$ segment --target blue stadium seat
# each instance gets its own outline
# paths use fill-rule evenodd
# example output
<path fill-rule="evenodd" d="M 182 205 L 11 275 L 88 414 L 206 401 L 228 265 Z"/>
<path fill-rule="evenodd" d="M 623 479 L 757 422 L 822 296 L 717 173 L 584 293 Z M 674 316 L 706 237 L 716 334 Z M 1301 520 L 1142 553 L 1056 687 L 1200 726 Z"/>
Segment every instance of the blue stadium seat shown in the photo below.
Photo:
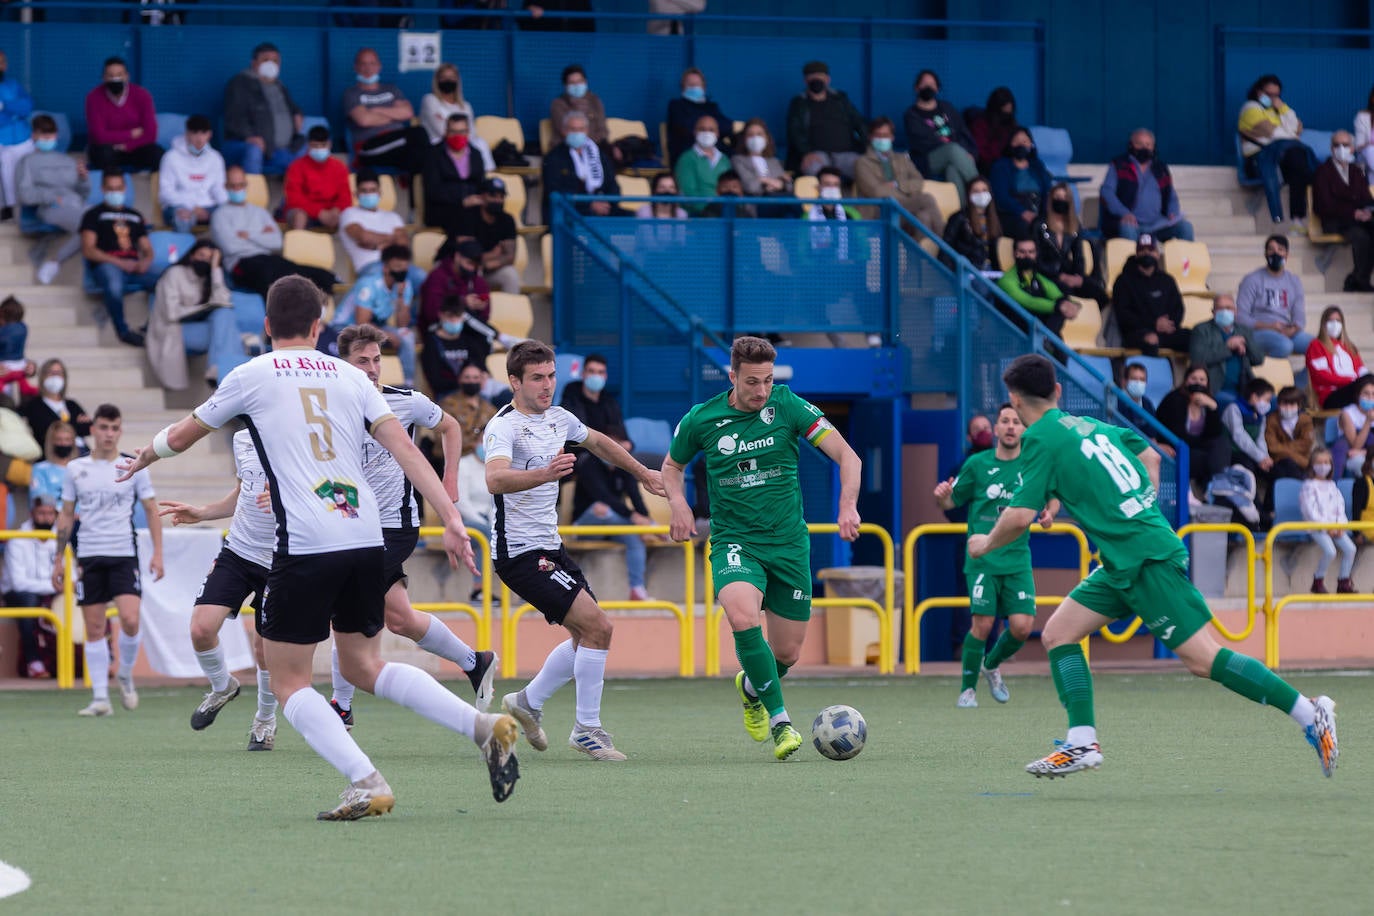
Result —
<path fill-rule="evenodd" d="M 32 236 L 53 234 L 63 232 L 61 228 L 42 222 L 37 215 L 37 207 L 25 206 L 20 209 L 19 223 L 21 235 Z"/>
<path fill-rule="evenodd" d="M 177 262 L 196 241 L 196 236 L 190 233 L 180 233 L 172 231 L 155 231 L 148 234 L 154 253 L 154 257 L 150 272 L 158 276 L 170 265 Z"/>
<path fill-rule="evenodd" d="M 313 115 L 307 115 L 303 117 L 302 134 L 307 135 L 312 128 L 316 126 L 322 126 L 329 130 L 333 138 L 334 132 L 327 118 L 323 116 Z"/>
<path fill-rule="evenodd" d="M 1303 521 L 1299 498 L 1302 481 L 1289 478 L 1274 480 L 1274 524 L 1285 522 L 1298 522 Z M 1278 536 L 1278 541 L 1295 542 L 1309 541 L 1309 536 L 1302 532 L 1289 532 Z"/>
<path fill-rule="evenodd" d="M 1335 443 L 1342 435 L 1339 426 L 1339 416 L 1327 418 L 1325 422 L 1324 435 L 1324 441 L 1329 446 Z"/>
<path fill-rule="evenodd" d="M 265 303 L 263 297 L 256 293 L 240 290 L 231 289 L 231 299 L 235 313 L 237 326 L 240 333 L 263 334 L 265 313 Z"/>
<path fill-rule="evenodd" d="M 1126 365 L 1142 365 L 1148 373 L 1146 396 L 1157 406 L 1161 403 L 1162 399 L 1174 388 L 1172 362 L 1164 357 L 1133 356 L 1126 360 Z"/>
<path fill-rule="evenodd" d="M 1263 183 L 1259 177 L 1250 175 L 1246 167 L 1246 158 L 1242 151 L 1242 138 L 1238 132 L 1235 136 L 1235 148 L 1238 184 L 1242 187 L 1262 187 Z"/>
<path fill-rule="evenodd" d="M 1330 156 L 1330 147 L 1334 131 L 1328 131 L 1304 128 L 1300 138 L 1302 142 L 1312 150 L 1318 164 L 1326 161 Z"/>
<path fill-rule="evenodd" d="M 1055 183 L 1068 182 L 1074 195 L 1075 209 L 1079 208 L 1078 182 L 1089 180 L 1086 178 L 1076 178 L 1069 176 L 1068 170 L 1073 154 L 1073 147 L 1070 134 L 1066 129 L 1037 125 L 1029 127 L 1038 156 L 1049 172 Z"/>
<path fill-rule="evenodd" d="M 553 399 L 553 403 L 557 404 L 561 403 L 563 388 L 569 381 L 582 381 L 583 355 L 560 353 L 556 355 L 556 388 Z"/>
<path fill-rule="evenodd" d="M 170 149 L 173 137 L 185 135 L 185 125 L 188 115 L 179 113 L 160 112 L 156 113 L 157 134 L 157 143 L 165 150 Z"/>
<path fill-rule="evenodd" d="M 672 438 L 672 427 L 667 421 L 638 417 L 632 417 L 625 420 L 627 435 L 634 444 L 636 453 L 666 455 L 670 449 Z"/>
<path fill-rule="evenodd" d="M 57 126 L 58 151 L 65 152 L 70 150 L 72 136 L 70 120 L 66 114 L 62 112 L 41 110 L 35 110 L 30 117 L 41 114 L 45 114 L 54 119 Z"/>

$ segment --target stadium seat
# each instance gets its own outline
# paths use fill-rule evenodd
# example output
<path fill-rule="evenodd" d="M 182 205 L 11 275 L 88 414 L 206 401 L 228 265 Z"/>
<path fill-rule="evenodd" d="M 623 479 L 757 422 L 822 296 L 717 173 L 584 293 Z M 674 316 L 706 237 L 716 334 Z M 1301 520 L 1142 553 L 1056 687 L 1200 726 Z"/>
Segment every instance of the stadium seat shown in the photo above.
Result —
<path fill-rule="evenodd" d="M 473 130 L 493 151 L 502 140 L 509 140 L 522 154 L 525 146 L 525 138 L 523 129 L 518 119 L 489 115 L 476 117 Z"/>
<path fill-rule="evenodd" d="M 282 257 L 297 263 L 333 271 L 335 262 L 334 241 L 330 235 L 309 230 L 287 230 L 283 235 Z"/>
<path fill-rule="evenodd" d="M 155 275 L 159 275 L 170 265 L 177 262 L 180 258 L 195 242 L 196 238 L 193 234 L 167 231 L 155 231 L 148 234 L 153 250 L 154 256 L 150 272 Z"/>
<path fill-rule="evenodd" d="M 1302 480 L 1281 477 L 1273 482 L 1274 519 L 1276 525 L 1285 522 L 1299 522 L 1304 521 L 1300 505 L 1299 498 Z M 1302 542 L 1309 540 L 1309 536 L 1302 532 L 1288 532 L 1277 536 L 1277 541 Z"/>
<path fill-rule="evenodd" d="M 1095 301 L 1075 299 L 1080 307 L 1079 317 L 1065 323 L 1061 331 L 1061 339 L 1072 348 L 1076 350 L 1090 349 L 1098 346 L 1098 340 L 1102 327 L 1102 313 Z"/>
<path fill-rule="evenodd" d="M 416 232 L 411 241 L 413 263 L 428 272 L 433 268 L 438 250 L 443 244 L 446 237 L 442 231 L 430 229 Z"/>
<path fill-rule="evenodd" d="M 72 138 L 71 126 L 69 117 L 63 112 L 43 110 L 35 110 L 30 117 L 30 123 L 33 116 L 44 114 L 52 118 L 57 125 L 57 151 L 66 152 L 70 150 Z"/>
<path fill-rule="evenodd" d="M 331 137 L 333 137 L 334 133 L 326 117 L 318 115 L 307 115 L 303 117 L 302 130 L 302 135 L 307 135 L 312 128 L 316 126 L 322 126 L 331 131 Z"/>
<path fill-rule="evenodd" d="M 543 155 L 547 155 L 555 144 L 553 127 L 551 119 L 546 118 L 539 121 L 539 130 L 540 150 Z"/>
<path fill-rule="evenodd" d="M 665 166 L 671 167 L 672 163 L 669 160 L 669 132 L 667 122 L 660 122 L 658 135 L 660 152 Z"/>
<path fill-rule="evenodd" d="M 997 252 L 998 264 L 1009 269 L 1014 265 L 1014 242 L 1010 237 L 1002 236 L 997 239 Z"/>
<path fill-rule="evenodd" d="M 179 113 L 159 112 L 156 114 L 157 144 L 165 150 L 170 149 L 172 141 L 175 137 L 185 135 L 185 125 L 188 115 Z"/>
<path fill-rule="evenodd" d="M 1115 238 L 1107 240 L 1105 262 L 1106 288 L 1110 292 L 1127 259 L 1135 254 L 1136 242 L 1127 239 Z"/>
<path fill-rule="evenodd" d="M 1213 299 L 1194 295 L 1184 295 L 1183 298 L 1185 310 L 1184 314 L 1183 327 L 1191 329 L 1211 319 L 1212 315 Z"/>
<path fill-rule="evenodd" d="M 490 353 L 487 358 L 485 365 L 488 373 L 494 378 L 503 383 L 507 382 L 506 362 L 507 358 L 507 354 L 503 351 Z M 558 403 L 558 398 L 555 394 L 554 402 Z"/>
<path fill-rule="evenodd" d="M 647 140 L 649 136 L 645 123 L 640 120 L 627 119 L 612 117 L 607 117 L 606 123 L 608 134 L 608 142 L 613 144 L 624 137 L 641 137 Z"/>
<path fill-rule="evenodd" d="M 794 181 L 794 196 L 801 199 L 814 199 L 818 198 L 819 187 L 817 176 L 802 175 L 797 177 Z"/>
<path fill-rule="evenodd" d="M 265 302 L 262 296 L 256 293 L 240 290 L 231 290 L 230 293 L 238 329 L 241 334 L 255 334 L 261 337 L 264 333 Z"/>
<path fill-rule="evenodd" d="M 923 183 L 923 191 L 933 197 L 942 216 L 947 220 L 955 213 L 961 209 L 957 186 L 950 182 L 928 180 Z"/>
<path fill-rule="evenodd" d="M 1323 226 L 1321 220 L 1314 207 L 1313 189 L 1310 185 L 1307 190 L 1308 212 L 1308 240 L 1314 244 L 1330 245 L 1337 244 L 1345 244 L 1348 242 L 1343 235 L 1326 231 Z"/>
<path fill-rule="evenodd" d="M 1207 280 L 1212 267 L 1210 253 L 1205 243 L 1178 239 L 1172 239 L 1164 243 L 1162 253 L 1166 270 L 1176 281 L 1182 294 L 1186 296 L 1212 297 L 1215 295 L 1207 288 Z"/>
<path fill-rule="evenodd" d="M 1295 384 L 1294 373 L 1291 364 L 1287 358 L 1270 356 L 1257 366 L 1252 367 L 1253 377 L 1265 379 L 1273 385 L 1276 391 Z"/>
<path fill-rule="evenodd" d="M 1173 363 L 1166 357 L 1132 356 L 1125 361 L 1126 366 L 1141 365 L 1146 369 L 1148 376 L 1146 395 L 1157 407 L 1174 386 Z"/>
<path fill-rule="evenodd" d="M 624 197 L 646 197 L 651 195 L 651 187 L 648 178 L 636 176 L 624 175 L 617 178 L 621 193 Z M 621 208 L 634 213 L 644 202 L 636 200 L 632 201 L 627 200 L 620 203 Z"/>
<path fill-rule="evenodd" d="M 1339 416 L 1334 416 L 1326 419 L 1323 432 L 1324 442 L 1329 446 L 1335 443 L 1342 435 L 1339 425 Z"/>
<path fill-rule="evenodd" d="M 548 291 L 552 292 L 553 282 L 553 238 L 551 233 L 546 233 L 541 238 L 541 255 L 544 284 Z"/>
<path fill-rule="evenodd" d="M 25 206 L 20 208 L 19 225 L 21 234 L 27 236 L 34 236 L 56 234 L 65 231 L 59 227 L 42 222 L 37 213 L 38 208 L 34 206 Z"/>
<path fill-rule="evenodd" d="M 1068 167 L 1073 155 L 1073 147 L 1071 137 L 1068 130 L 1041 125 L 1034 125 L 1029 128 L 1036 150 L 1036 154 L 1056 181 L 1068 179 Z"/>
<path fill-rule="evenodd" d="M 397 202 L 397 192 L 395 180 L 391 174 L 378 174 L 380 197 L 379 210 L 386 211 L 395 211 Z M 352 196 L 352 205 L 357 207 L 358 203 L 356 184 L 356 174 L 350 172 L 349 177 L 350 192 Z"/>
<path fill-rule="evenodd" d="M 521 338 L 528 337 L 533 324 L 533 310 L 529 298 L 522 294 L 514 294 L 492 291 L 490 295 L 491 308 L 489 320 L 489 324 L 500 332 Z"/>
<path fill-rule="evenodd" d="M 516 247 L 513 264 L 519 276 L 523 276 L 528 265 L 529 257 L 529 251 L 525 236 L 518 234 L 515 240 Z"/>
<path fill-rule="evenodd" d="M 1263 181 L 1256 175 L 1252 175 L 1247 168 L 1247 160 L 1243 153 L 1242 138 L 1239 133 L 1235 133 L 1235 150 L 1238 185 L 1245 188 L 1253 188 L 1262 187 Z"/>
<path fill-rule="evenodd" d="M 1300 137 L 1301 141 L 1312 151 L 1319 165 L 1330 158 L 1330 148 L 1334 131 L 1328 131 L 1304 127 Z"/>
<path fill-rule="evenodd" d="M 400 358 L 396 356 L 381 356 L 380 384 L 398 387 L 404 386 L 405 380 Z"/>
<path fill-rule="evenodd" d="M 555 360 L 556 370 L 556 387 L 553 399 L 554 403 L 560 403 L 564 386 L 571 381 L 581 381 L 584 357 L 579 354 L 558 353 Z"/>
<path fill-rule="evenodd" d="M 668 455 L 672 440 L 672 426 L 665 420 L 631 417 L 624 420 L 628 437 L 634 444 L 636 454 Z"/>

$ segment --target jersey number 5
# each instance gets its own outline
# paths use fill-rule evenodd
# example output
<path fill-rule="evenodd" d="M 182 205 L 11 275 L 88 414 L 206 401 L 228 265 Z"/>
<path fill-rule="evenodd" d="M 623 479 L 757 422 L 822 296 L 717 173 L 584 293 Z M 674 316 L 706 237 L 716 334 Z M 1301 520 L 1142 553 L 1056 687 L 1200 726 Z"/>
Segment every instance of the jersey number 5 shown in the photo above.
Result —
<path fill-rule="evenodd" d="M 319 428 L 310 432 L 311 447 L 315 458 L 320 461 L 333 461 L 336 457 L 332 442 L 333 436 L 332 425 L 328 417 L 324 412 L 327 408 L 327 391 L 322 388 L 303 388 L 298 390 L 306 422 Z"/>
<path fill-rule="evenodd" d="M 1096 459 L 1110 475 L 1121 494 L 1127 494 L 1139 488 L 1141 479 L 1137 469 L 1106 435 L 1099 433 L 1091 439 L 1082 440 L 1080 450 L 1083 456 L 1091 460 Z"/>

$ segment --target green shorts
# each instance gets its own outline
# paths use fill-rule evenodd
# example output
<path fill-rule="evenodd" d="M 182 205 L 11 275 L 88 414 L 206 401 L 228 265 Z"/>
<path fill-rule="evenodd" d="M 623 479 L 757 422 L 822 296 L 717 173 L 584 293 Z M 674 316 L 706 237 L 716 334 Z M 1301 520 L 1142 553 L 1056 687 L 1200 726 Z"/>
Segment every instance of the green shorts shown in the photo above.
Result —
<path fill-rule="evenodd" d="M 1183 564 L 1172 560 L 1152 560 L 1124 575 L 1099 568 L 1074 588 L 1068 597 L 1094 612 L 1117 619 L 1138 615 L 1150 632 L 1172 650 L 1184 643 L 1212 620 L 1212 614 L 1203 597 L 1192 583 Z"/>
<path fill-rule="evenodd" d="M 1014 614 L 1025 614 L 1034 616 L 1036 612 L 1034 578 L 1030 568 L 1014 573 L 1001 574 L 985 573 L 966 573 L 970 602 L 970 610 L 973 615 L 1007 617 Z"/>
<path fill-rule="evenodd" d="M 710 560 L 716 596 L 727 585 L 744 580 L 755 587 L 763 594 L 763 607 L 783 618 L 798 621 L 810 620 L 812 576 L 810 562 L 810 540 L 788 547 L 751 548 L 735 543 L 713 542 Z"/>

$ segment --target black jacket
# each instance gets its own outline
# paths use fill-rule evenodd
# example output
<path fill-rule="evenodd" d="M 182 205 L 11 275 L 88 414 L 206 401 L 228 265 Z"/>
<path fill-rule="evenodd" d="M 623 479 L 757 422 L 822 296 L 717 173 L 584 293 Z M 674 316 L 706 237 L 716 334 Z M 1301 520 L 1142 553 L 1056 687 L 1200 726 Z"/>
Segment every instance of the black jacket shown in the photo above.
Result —
<path fill-rule="evenodd" d="M 426 225 L 443 229 L 447 235 L 458 235 L 463 222 L 463 200 L 469 196 L 478 193 L 485 176 L 484 166 L 480 153 L 470 146 L 465 150 L 468 161 L 468 179 L 461 178 L 445 143 L 432 145 L 424 154 L 424 162 L 422 174 Z"/>
<path fill-rule="evenodd" d="M 23 402 L 17 411 L 29 424 L 39 445 L 44 445 L 47 431 L 49 426 L 60 419 L 39 396 L 34 396 Z M 64 403 L 78 437 L 83 438 L 90 435 L 91 427 L 90 421 L 76 423 L 76 418 L 85 414 L 84 408 L 77 402 L 69 398 Z"/>
<path fill-rule="evenodd" d="M 599 457 L 584 452 L 578 459 L 575 466 L 576 473 L 573 507 L 573 519 L 577 519 L 596 502 L 603 502 L 614 512 L 628 519 L 634 511 L 647 516 L 648 512 L 637 481 L 632 475 L 620 468 L 606 465 Z"/>
<path fill-rule="evenodd" d="M 224 98 L 224 130 L 226 139 L 243 140 L 252 136 L 262 137 L 267 144 L 266 154 L 270 155 L 275 150 L 271 143 L 274 132 L 273 117 L 260 81 L 253 73 L 244 70 L 231 78 L 226 86 Z M 291 97 L 284 84 L 278 83 L 292 116 L 303 113 Z"/>
<path fill-rule="evenodd" d="M 996 238 L 981 240 L 975 235 L 966 213 L 962 210 L 949 217 L 943 235 L 943 240 L 958 253 L 970 261 L 976 269 L 999 270 Z"/>
<path fill-rule="evenodd" d="M 545 221 L 550 220 L 552 215 L 550 196 L 557 191 L 567 194 L 587 194 L 584 182 L 577 176 L 570 149 L 566 143 L 559 143 L 544 157 L 541 176 L 544 198 L 543 211 Z M 615 177 L 614 161 L 606 148 L 602 147 L 600 151 L 604 176 L 602 185 L 594 194 L 610 196 L 620 196 L 620 189 Z M 587 204 L 580 204 L 576 209 L 584 214 L 590 212 Z"/>
<path fill-rule="evenodd" d="M 1159 265 L 1151 275 L 1144 275 L 1136 266 L 1136 259 L 1133 255 L 1127 261 L 1112 290 L 1112 304 L 1123 339 L 1127 341 L 1138 339 L 1139 334 L 1154 332 L 1157 318 L 1168 315 L 1178 327 L 1183 327 L 1184 304 L 1176 281 Z"/>
<path fill-rule="evenodd" d="M 907 109 L 903 119 L 912 161 L 923 176 L 929 176 L 927 156 L 947 142 L 956 143 L 976 158 L 977 146 L 961 115 L 953 105 L 943 99 L 937 100 L 935 111 L 924 111 L 914 104 Z M 943 119 L 947 137 L 936 123 L 936 119 Z"/>
<path fill-rule="evenodd" d="M 560 404 L 591 429 L 616 440 L 628 439 L 620 405 L 617 399 L 607 391 L 603 390 L 597 400 L 593 401 L 586 396 L 582 382 L 576 381 L 567 384 L 564 388 Z"/>
<path fill-rule="evenodd" d="M 1078 233 L 1064 236 L 1062 246 L 1045 221 L 1041 220 L 1035 227 L 1031 235 L 1037 244 L 1037 271 L 1057 281 L 1059 275 L 1086 276 L 1086 261 L 1083 247 L 1089 243 Z"/>

